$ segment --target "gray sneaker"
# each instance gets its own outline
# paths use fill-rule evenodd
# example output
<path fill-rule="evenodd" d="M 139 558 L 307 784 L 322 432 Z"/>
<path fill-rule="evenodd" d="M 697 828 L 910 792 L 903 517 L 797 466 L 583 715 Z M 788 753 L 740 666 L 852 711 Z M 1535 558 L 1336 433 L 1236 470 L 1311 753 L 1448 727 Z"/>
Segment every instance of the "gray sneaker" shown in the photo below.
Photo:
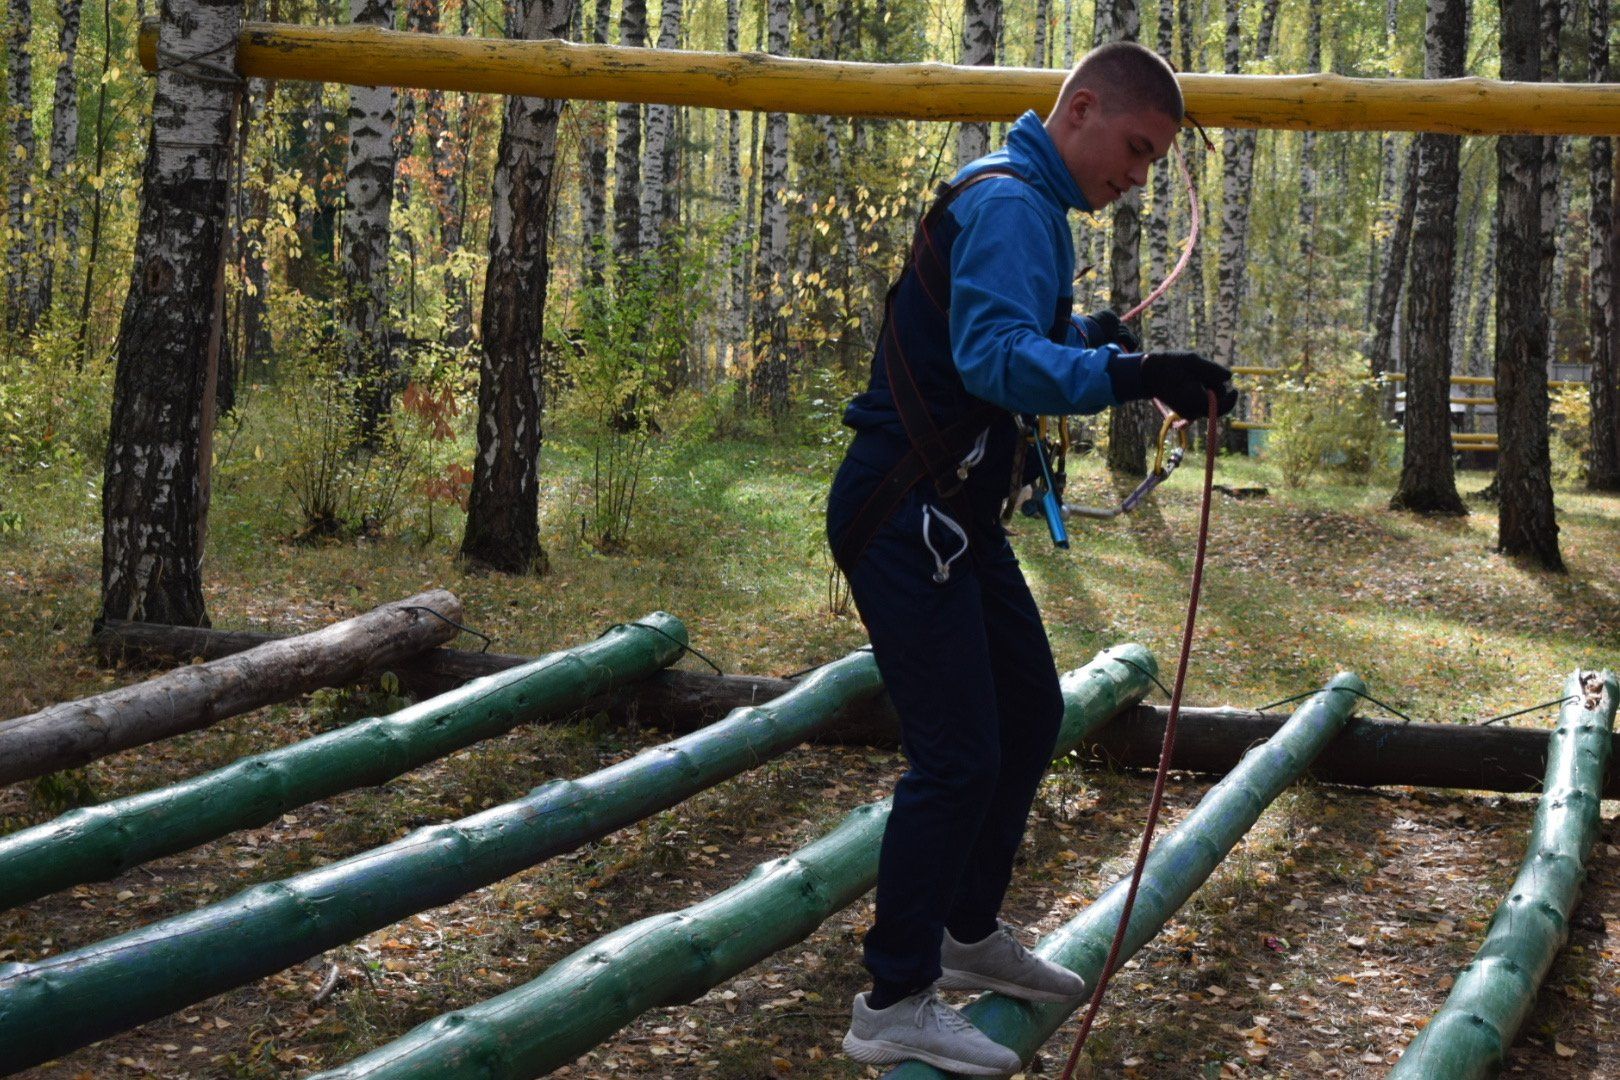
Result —
<path fill-rule="evenodd" d="M 941 956 L 943 974 L 937 985 L 941 988 L 959 990 L 994 990 L 1022 1000 L 1050 1002 L 1077 1001 L 1087 993 L 1086 981 L 1072 971 L 1034 955 L 1018 941 L 1014 929 L 1005 923 L 998 923 L 998 930 L 983 941 L 968 945 L 958 943 L 947 930 L 943 938 Z"/>
<path fill-rule="evenodd" d="M 1020 1070 L 1022 1063 L 1018 1053 L 991 1040 L 959 1012 L 940 1001 L 931 988 L 880 1010 L 868 1008 L 866 992 L 854 998 L 852 1024 L 842 1043 L 845 1053 L 855 1062 L 872 1065 L 887 1065 L 915 1059 L 951 1072 L 979 1076 L 1005 1076 Z"/>

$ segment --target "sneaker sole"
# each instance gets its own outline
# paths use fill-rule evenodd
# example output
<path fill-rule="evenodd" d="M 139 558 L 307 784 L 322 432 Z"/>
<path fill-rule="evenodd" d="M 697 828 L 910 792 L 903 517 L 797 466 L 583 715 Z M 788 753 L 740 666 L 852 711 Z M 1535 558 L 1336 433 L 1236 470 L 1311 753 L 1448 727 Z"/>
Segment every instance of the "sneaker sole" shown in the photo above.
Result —
<path fill-rule="evenodd" d="M 943 989 L 975 991 L 980 990 L 996 991 L 1021 1000 L 1052 1003 L 1077 1002 L 1085 999 L 1088 990 L 1083 982 L 1081 988 L 1075 995 L 1067 995 L 1053 991 L 1044 991 L 960 970 L 944 969 L 936 985 Z"/>
<path fill-rule="evenodd" d="M 880 1040 L 861 1039 L 847 1032 L 842 1044 L 845 1055 L 860 1064 L 877 1065 L 897 1064 L 906 1061 L 915 1060 L 958 1074 L 981 1076 L 1006 1076 L 1022 1067 L 1021 1061 L 1007 1068 L 978 1064 L 952 1058 L 907 1045 Z"/>

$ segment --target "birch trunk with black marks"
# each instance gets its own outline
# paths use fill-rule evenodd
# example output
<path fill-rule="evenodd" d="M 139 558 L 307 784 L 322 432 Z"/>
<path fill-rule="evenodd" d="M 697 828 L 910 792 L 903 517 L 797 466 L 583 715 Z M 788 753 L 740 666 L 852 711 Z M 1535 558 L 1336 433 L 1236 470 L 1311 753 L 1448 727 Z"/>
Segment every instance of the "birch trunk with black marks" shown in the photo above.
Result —
<path fill-rule="evenodd" d="M 1453 374 L 1465 374 L 1470 361 L 1467 351 L 1467 332 L 1471 323 L 1468 318 L 1472 283 L 1475 273 L 1482 219 L 1486 201 L 1486 172 L 1476 169 L 1474 182 L 1466 202 L 1466 216 L 1460 232 L 1460 248 L 1457 265 L 1453 280 L 1452 301 L 1452 330 L 1448 352 L 1452 360 Z"/>
<path fill-rule="evenodd" d="M 1460 137 L 1426 132 L 1417 136 L 1419 165 L 1411 255 L 1412 266 L 1423 268 L 1422 282 L 1415 280 L 1407 291 L 1406 324 L 1410 330 L 1412 347 L 1407 363 L 1404 452 L 1401 479 L 1389 507 L 1426 514 L 1467 514 L 1456 488 L 1451 441 L 1450 405 L 1452 290 L 1455 263 Z M 1466 0 L 1429 0 L 1425 37 L 1425 78 L 1452 78 L 1464 74 Z"/>
<path fill-rule="evenodd" d="M 768 417 L 775 425 L 785 418 L 789 404 L 789 379 L 791 371 L 785 315 L 788 249 L 787 207 L 785 202 L 788 158 L 788 116 L 784 113 L 769 113 L 766 118 L 760 203 L 761 238 L 755 278 L 754 363 L 750 376 L 749 399 L 753 412 Z M 791 0 L 769 0 L 767 8 L 768 53 L 785 56 L 789 45 Z"/>
<path fill-rule="evenodd" d="M 1416 210 L 1420 162 L 1420 144 L 1415 136 L 1407 149 L 1399 207 L 1383 258 L 1372 322 L 1372 333 L 1368 350 L 1369 372 L 1374 377 L 1386 374 L 1391 368 L 1395 325 L 1410 255 L 1412 226 Z"/>
<path fill-rule="evenodd" d="M 470 561 L 502 572 L 545 574 L 549 564 L 538 535 L 538 474 L 544 404 L 540 354 L 548 279 L 548 211 L 555 179 L 556 135 L 563 101 L 512 96 L 507 100 L 492 189 L 488 269 L 485 281 L 477 429 L 478 446 L 461 555 Z M 564 37 L 577 0 L 517 0 L 508 10 L 508 37 L 527 40 Z"/>
<path fill-rule="evenodd" d="M 354 384 L 357 431 L 363 442 L 374 445 L 390 408 L 396 373 L 387 338 L 389 226 L 395 173 L 395 93 L 391 87 L 352 86 L 349 91 L 348 130 L 349 141 L 345 172 L 345 209 L 342 222 L 342 280 L 347 291 L 344 315 L 345 372 Z M 394 0 L 350 0 L 351 21 L 356 25 L 391 29 L 394 21 Z"/>
<path fill-rule="evenodd" d="M 1402 196 L 1397 189 L 1398 132 L 1387 132 L 1382 135 L 1381 148 L 1380 193 L 1377 232 L 1374 242 L 1368 244 L 1369 264 L 1364 321 L 1371 325 L 1386 265 L 1381 259 L 1384 250 L 1388 250 L 1388 244 L 1381 250 L 1376 237 L 1392 237 Z M 1397 0 L 1387 0 L 1385 11 L 1385 44 L 1386 56 L 1392 63 L 1397 51 L 1398 9 Z"/>
<path fill-rule="evenodd" d="M 964 20 L 960 63 L 964 65 L 994 66 L 997 44 L 1001 36 L 1002 0 L 964 0 L 963 7 Z M 985 123 L 961 123 L 958 130 L 957 151 L 958 168 L 989 152 L 989 125 Z"/>
<path fill-rule="evenodd" d="M 1050 67 L 1050 42 L 1051 0 L 1037 0 L 1034 17 L 1033 64 L 1038 67 L 1045 68 Z"/>
<path fill-rule="evenodd" d="M 1466 373 L 1472 376 L 1488 376 L 1494 366 L 1494 360 L 1487 348 L 1490 316 L 1494 306 L 1494 290 L 1498 226 L 1494 214 L 1493 216 L 1474 294 L 1474 305 L 1467 354 Z"/>
<path fill-rule="evenodd" d="M 34 170 L 37 153 L 32 114 L 32 53 L 30 43 L 32 20 L 30 0 L 10 0 L 8 5 L 7 110 L 12 137 L 8 165 L 8 221 L 10 242 L 7 254 L 7 284 L 5 326 L 8 332 L 31 336 L 38 316 L 36 280 L 38 253 L 33 210 L 34 198 Z"/>
<path fill-rule="evenodd" d="M 666 204 L 666 181 L 671 169 L 671 142 L 674 134 L 675 108 L 667 104 L 654 103 L 647 105 L 645 150 L 643 162 L 639 212 L 639 243 L 642 250 L 650 251 L 657 248 L 675 224 L 667 215 L 669 208 Z M 662 0 L 657 49 L 672 50 L 679 48 L 683 0 Z"/>
<path fill-rule="evenodd" d="M 1075 55 L 1074 8 L 1075 0 L 1063 0 L 1064 4 L 1063 11 L 1063 65 L 1066 70 L 1072 70 L 1076 60 Z"/>
<path fill-rule="evenodd" d="M 740 151 L 741 117 L 738 111 L 732 110 L 726 113 L 726 143 L 724 173 L 722 179 L 722 208 L 733 217 L 722 239 L 723 265 L 726 269 L 726 293 L 722 309 L 722 364 L 724 370 L 735 370 L 747 329 L 746 257 L 749 241 L 745 229 Z M 725 48 L 729 52 L 739 51 L 740 0 L 727 0 Z"/>
<path fill-rule="evenodd" d="M 1613 142 L 1605 136 L 1590 140 L 1589 161 L 1591 213 L 1589 323 L 1592 368 L 1589 386 L 1591 455 L 1587 472 L 1587 486 L 1593 490 L 1620 491 L 1620 366 L 1617 362 L 1614 277 L 1616 248 L 1614 204 Z M 1590 81 L 1597 83 L 1606 82 L 1610 75 L 1609 17 L 1607 0 L 1589 0 L 1590 44 Z"/>
<path fill-rule="evenodd" d="M 428 91 L 425 100 L 425 112 L 432 176 L 431 189 L 434 193 L 440 230 L 440 241 L 447 268 L 445 276 L 446 306 L 446 344 L 455 349 L 465 349 L 472 341 L 472 305 L 470 280 L 456 265 L 463 249 L 464 211 L 463 182 L 472 134 L 472 101 L 468 95 L 460 95 L 456 126 L 451 125 L 443 91 Z M 467 37 L 470 29 L 470 4 L 463 2 L 459 33 Z"/>
<path fill-rule="evenodd" d="M 67 279 L 76 279 L 79 271 L 78 238 L 80 223 L 77 192 L 70 189 L 69 171 L 77 159 L 79 120 L 79 97 L 75 66 L 81 19 L 81 0 L 60 0 L 58 10 L 61 21 L 59 44 L 61 59 L 56 75 L 53 102 L 53 119 L 48 172 L 51 207 L 42 220 L 41 259 L 35 306 L 42 313 L 51 310 L 55 291 L 55 273 L 59 258 Z"/>
<path fill-rule="evenodd" d="M 827 190 L 833 201 L 828 211 L 835 218 L 833 225 L 839 229 L 840 247 L 835 279 L 838 288 L 846 298 L 851 295 L 851 285 L 859 269 L 858 238 L 847 180 L 843 148 L 845 140 L 837 117 L 818 114 L 811 118 L 820 135 L 826 162 Z M 821 0 L 802 0 L 802 19 L 805 37 L 813 59 L 832 59 L 823 34 L 824 18 Z M 857 335 L 837 335 L 836 341 L 846 370 L 853 370 L 862 360 L 866 351 Z M 853 313 L 841 308 L 833 314 L 845 324 Z"/>
<path fill-rule="evenodd" d="M 1172 206 L 1175 198 L 1172 183 L 1176 170 L 1170 159 L 1166 159 L 1155 166 L 1152 175 L 1152 204 L 1147 226 L 1150 280 L 1156 284 L 1165 280 L 1171 266 L 1169 235 Z M 1153 346 L 1166 347 L 1181 337 L 1175 316 L 1179 306 L 1167 296 L 1154 308 L 1144 314 L 1138 328 L 1140 338 Z M 1175 25 L 1175 0 L 1158 0 L 1155 49 L 1161 57 L 1173 56 Z"/>
<path fill-rule="evenodd" d="M 640 252 L 640 236 L 641 176 L 642 106 L 633 102 L 625 102 L 618 105 L 615 159 L 614 250 L 616 258 L 621 264 L 634 261 Z M 646 0 L 624 0 L 620 13 L 620 45 L 628 47 L 641 47 L 645 45 L 647 34 Z"/>
<path fill-rule="evenodd" d="M 606 102 L 581 102 L 576 106 L 583 131 L 581 152 L 582 166 L 584 233 L 582 243 L 585 262 L 585 279 L 592 288 L 601 288 L 605 272 L 605 255 L 609 241 L 607 235 L 607 152 L 610 110 Z M 607 44 L 611 25 L 611 0 L 596 0 L 590 41 L 594 44 Z"/>
<path fill-rule="evenodd" d="M 1560 291 L 1556 270 L 1559 259 L 1559 241 L 1558 232 L 1561 179 L 1560 146 L 1568 140 L 1554 136 L 1544 136 L 1539 139 L 1542 154 L 1539 189 L 1543 307 L 1548 338 L 1547 356 L 1550 361 L 1558 357 L 1558 303 Z M 1563 22 L 1561 0 L 1540 0 L 1538 7 L 1540 39 L 1538 78 L 1559 81 L 1560 37 Z"/>
<path fill-rule="evenodd" d="M 1550 467 L 1547 370 L 1548 328 L 1545 275 L 1552 262 L 1540 233 L 1544 223 L 1545 191 L 1539 175 L 1546 159 L 1542 140 L 1532 136 L 1503 136 L 1497 140 L 1498 184 L 1497 199 L 1498 229 L 1495 356 L 1498 427 L 1498 549 L 1506 554 L 1528 557 L 1547 569 L 1564 570 L 1558 547 Z M 1533 82 L 1541 79 L 1541 24 L 1538 0 L 1501 0 L 1501 74 L 1504 79 Z"/>
<path fill-rule="evenodd" d="M 1141 300 L 1140 223 L 1141 194 L 1134 190 L 1114 203 L 1110 260 L 1110 306 L 1122 315 Z M 1110 412 L 1107 464 L 1111 471 L 1131 476 L 1146 475 L 1148 444 L 1158 428 L 1156 409 L 1150 401 L 1135 401 L 1116 406 Z M 1114 0 L 1111 4 L 1110 35 L 1107 40 L 1136 41 L 1140 35 L 1140 11 L 1136 0 Z"/>
<path fill-rule="evenodd" d="M 1237 343 L 1247 279 L 1249 210 L 1256 140 L 1254 129 L 1227 129 L 1223 134 L 1223 212 L 1217 276 L 1216 307 L 1213 318 L 1213 359 L 1229 367 L 1240 363 Z M 1241 0 L 1226 0 L 1225 69 L 1230 74 L 1242 72 Z M 1261 60 L 1270 53 L 1279 0 L 1265 0 L 1257 33 L 1255 57 Z M 1229 450 L 1241 450 L 1246 443 L 1245 434 L 1228 424 L 1222 437 Z M 1237 417 L 1247 416 L 1247 401 L 1240 401 Z"/>
<path fill-rule="evenodd" d="M 112 413 L 103 482 L 101 616 L 197 627 L 209 624 L 200 582 L 208 496 L 206 467 L 211 451 L 213 384 L 210 367 L 217 358 L 219 291 L 228 201 L 228 160 L 238 88 L 219 78 L 233 69 L 242 12 L 240 0 L 168 0 L 162 7 L 159 35 L 169 69 L 157 75 L 152 128 L 144 170 L 133 274 L 120 325 Z M 193 79 L 175 68 L 191 68 L 211 79 Z"/>
<path fill-rule="evenodd" d="M 1317 168 L 1317 134 L 1310 129 L 1301 134 L 1300 171 L 1300 224 L 1299 251 L 1302 278 L 1300 318 L 1301 349 L 1300 362 L 1302 374 L 1308 376 L 1311 370 L 1314 329 L 1317 318 L 1315 298 L 1315 283 L 1318 181 Z M 1320 72 L 1322 64 L 1322 21 L 1321 0 L 1308 0 L 1307 22 L 1306 71 Z"/>

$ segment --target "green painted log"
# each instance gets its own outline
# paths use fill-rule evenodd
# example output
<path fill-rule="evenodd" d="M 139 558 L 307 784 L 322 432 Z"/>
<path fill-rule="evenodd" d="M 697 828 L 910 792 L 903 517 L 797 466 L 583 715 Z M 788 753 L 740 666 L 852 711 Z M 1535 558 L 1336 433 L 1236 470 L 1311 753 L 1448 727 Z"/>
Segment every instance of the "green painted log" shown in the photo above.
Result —
<path fill-rule="evenodd" d="M 1600 793 L 1608 762 L 1618 689 L 1614 674 L 1574 672 L 1565 683 L 1566 701 L 1550 743 L 1543 791 L 1530 832 L 1528 850 L 1516 880 L 1494 916 L 1482 947 L 1458 976 L 1445 1003 L 1405 1052 L 1389 1075 L 1406 1080 L 1468 1080 L 1496 1075 L 1514 1038 L 1533 1009 L 1538 987 L 1568 936 L 1568 924 L 1601 823 Z"/>
<path fill-rule="evenodd" d="M 36 827 L 0 837 L 0 910 L 79 883 L 111 878 L 148 860 L 190 848 L 238 829 L 260 826 L 295 808 L 346 790 L 379 784 L 474 743 L 506 733 L 515 726 L 567 711 L 622 683 L 650 676 L 679 658 L 687 638 L 685 626 L 673 616 L 657 612 L 636 623 L 614 628 L 593 643 L 546 656 L 389 715 L 366 719 L 290 746 L 248 757 L 197 778 L 102 805 L 76 810 Z"/>
<path fill-rule="evenodd" d="M 1325 689 L 1306 701 L 1271 739 L 1249 751 L 1240 764 L 1210 791 L 1175 830 L 1157 842 L 1148 858 L 1119 960 L 1120 965 L 1155 936 L 1250 829 L 1267 806 L 1310 765 L 1311 761 L 1342 729 L 1358 699 L 1351 691 L 1364 692 L 1365 686 L 1355 674 L 1341 673 Z M 1091 987 L 1097 984 L 1122 912 L 1129 878 L 1116 883 L 1081 914 L 1043 939 L 1034 951 L 1081 974 Z M 964 1010 L 977 1027 L 997 1041 L 1017 1051 L 1026 1062 L 1073 1011 L 1065 1005 L 1028 1003 L 989 993 Z M 947 1075 L 927 1065 L 911 1061 L 888 1072 L 890 1080 L 916 1080 Z"/>
<path fill-rule="evenodd" d="M 827 724 L 842 705 L 882 689 L 872 654 L 862 650 L 815 672 L 791 692 L 765 705 L 736 710 L 714 725 L 577 780 L 554 780 L 518 800 L 451 823 L 422 828 L 394 843 L 282 880 L 258 885 L 219 903 L 37 962 L 0 965 L 0 1067 L 19 1070 L 286 967 L 595 840 L 792 749 Z"/>
<path fill-rule="evenodd" d="M 858 899 L 875 884 L 879 848 L 890 805 L 886 800 L 855 809 L 837 829 L 791 856 L 764 863 L 739 884 L 684 911 L 660 914 L 627 926 L 572 954 L 532 982 L 484 1002 L 428 1021 L 396 1041 L 315 1080 L 431 1078 L 435 1080 L 530 1078 L 567 1064 L 648 1009 L 687 1002 L 766 957 L 807 937 L 830 915 Z M 1087 666 L 1064 677 L 1065 717 L 1057 747 L 1059 756 L 1078 746 L 1084 736 L 1140 700 L 1149 686 L 1143 669 L 1157 671 L 1152 655 L 1139 646 L 1125 645 L 1103 652 Z"/>

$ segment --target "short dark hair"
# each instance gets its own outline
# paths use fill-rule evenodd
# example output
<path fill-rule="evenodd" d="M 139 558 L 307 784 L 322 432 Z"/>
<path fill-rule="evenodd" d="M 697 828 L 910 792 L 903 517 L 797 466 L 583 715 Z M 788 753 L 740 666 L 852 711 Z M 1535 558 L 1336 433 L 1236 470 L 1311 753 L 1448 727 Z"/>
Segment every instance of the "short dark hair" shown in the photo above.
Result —
<path fill-rule="evenodd" d="M 1124 108 L 1153 108 L 1179 123 L 1185 118 L 1184 100 L 1174 72 L 1166 61 L 1153 51 L 1135 42 L 1119 41 L 1100 46 L 1083 57 L 1066 79 L 1057 102 L 1062 105 L 1076 89 L 1085 88 L 1095 93 L 1106 111 L 1116 112 Z"/>

